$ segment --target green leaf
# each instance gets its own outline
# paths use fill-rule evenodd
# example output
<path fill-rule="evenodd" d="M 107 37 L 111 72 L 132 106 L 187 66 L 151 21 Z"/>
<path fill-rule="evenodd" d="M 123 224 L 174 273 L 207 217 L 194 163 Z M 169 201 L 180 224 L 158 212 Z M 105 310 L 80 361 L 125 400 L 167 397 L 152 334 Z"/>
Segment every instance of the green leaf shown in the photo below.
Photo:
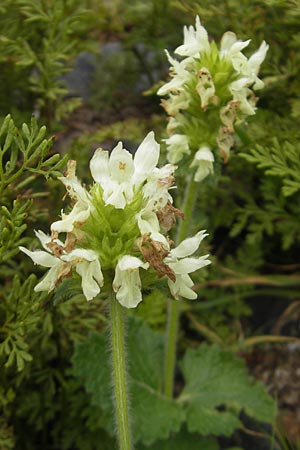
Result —
<path fill-rule="evenodd" d="M 189 449 L 194 450 L 219 450 L 219 446 L 217 440 L 214 438 L 205 438 L 197 434 L 193 434 L 189 433 L 185 430 L 181 430 L 178 434 L 172 436 L 167 440 L 161 441 L 163 440 L 158 441 L 153 445 L 149 447 L 140 446 L 139 450 L 185 450 Z"/>
<path fill-rule="evenodd" d="M 171 432 L 179 431 L 184 416 L 181 406 L 174 401 L 167 398 L 161 393 L 161 385 L 163 365 L 163 335 L 152 330 L 142 322 L 130 317 L 128 325 L 128 333 L 127 337 L 130 383 L 131 410 L 133 419 L 133 432 L 135 442 L 139 441 L 146 445 L 151 445 L 155 440 L 167 438 Z M 111 433 L 114 428 L 114 420 L 112 415 L 113 407 L 111 388 L 111 373 L 108 350 L 110 345 L 108 341 L 108 336 L 101 336 L 97 334 L 91 334 L 85 342 L 78 344 L 73 358 L 74 374 L 82 378 L 86 389 L 91 395 L 91 403 L 100 407 L 107 415 L 108 420 L 106 429 Z"/>
<path fill-rule="evenodd" d="M 155 332 L 142 322 L 135 320 L 131 320 L 128 335 L 128 351 L 130 370 L 132 389 L 132 407 L 134 426 L 134 436 L 136 440 L 148 445 L 159 439 L 167 438 L 171 431 L 178 431 L 183 419 L 183 413 L 179 405 L 163 396 L 161 392 L 162 388 L 164 351 L 164 338 L 162 334 Z"/>
<path fill-rule="evenodd" d="M 255 382 L 248 374 L 244 362 L 236 358 L 232 353 L 224 351 L 220 347 L 203 344 L 196 350 L 188 350 L 184 357 L 182 364 L 183 373 L 186 381 L 186 385 L 177 401 L 184 403 L 186 412 L 188 429 L 192 432 L 197 432 L 205 436 L 209 434 L 229 436 L 234 430 L 240 426 L 239 414 L 243 409 L 246 414 L 260 421 L 267 422 L 273 422 L 275 417 L 275 404 L 273 400 L 267 393 L 262 384 Z"/>

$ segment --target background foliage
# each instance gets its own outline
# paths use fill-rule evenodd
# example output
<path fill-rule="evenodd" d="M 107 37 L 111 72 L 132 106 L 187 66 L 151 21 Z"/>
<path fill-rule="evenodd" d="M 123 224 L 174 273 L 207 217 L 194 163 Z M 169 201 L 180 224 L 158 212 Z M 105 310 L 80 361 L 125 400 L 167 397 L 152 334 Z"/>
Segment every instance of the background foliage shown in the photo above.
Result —
<path fill-rule="evenodd" d="M 195 280 L 200 300 L 185 303 L 179 345 L 180 362 L 176 378 L 176 400 L 167 402 L 161 395 L 161 358 L 166 312 L 164 294 L 145 293 L 143 302 L 128 325 L 128 351 L 132 358 L 130 373 L 134 380 L 133 407 L 138 409 L 135 438 L 141 450 L 198 448 L 203 450 L 252 448 L 244 432 L 247 427 L 258 432 L 254 448 L 284 448 L 282 439 L 277 442 L 273 403 L 261 387 L 247 374 L 244 363 L 233 354 L 248 356 L 254 344 L 272 342 L 299 337 L 299 330 L 292 324 L 299 307 L 300 280 L 299 276 L 300 154 L 299 136 L 300 106 L 300 33 L 299 29 L 300 9 L 298 0 L 229 0 L 225 1 L 163 0 L 98 1 L 94 0 L 3 0 L 0 6 L 0 114 L 1 118 L 0 141 L 0 274 L 2 289 L 0 295 L 0 450 L 64 449 L 93 450 L 114 448 L 110 393 L 107 387 L 104 344 L 107 310 L 105 299 L 87 304 L 76 280 L 66 280 L 52 296 L 33 292 L 34 285 L 43 274 L 18 252 L 19 245 L 36 246 L 33 229 L 47 230 L 59 214 L 64 193 L 56 177 L 64 170 L 67 152 L 78 161 L 79 177 L 85 179 L 92 150 L 99 145 L 109 148 L 120 139 L 133 151 L 149 129 L 154 129 L 159 140 L 165 137 L 166 118 L 155 94 L 161 80 L 166 80 L 168 67 L 163 48 L 174 49 L 182 42 L 182 25 L 193 24 L 196 13 L 216 41 L 229 28 L 241 39 L 251 38 L 250 53 L 265 39 L 271 47 L 261 72 L 266 86 L 260 93 L 259 110 L 238 132 L 238 140 L 229 162 L 216 177 L 203 183 L 191 231 L 206 228 L 210 233 L 209 249 L 214 263 Z M 177 205 L 184 185 L 184 176 L 179 170 Z M 201 376 L 214 379 L 204 393 Z M 103 364 L 94 358 L 93 345 L 103 354 Z M 139 332 L 146 352 L 137 346 L 134 337 Z M 151 429 L 142 421 L 152 413 Z M 214 396 L 222 382 L 226 389 Z M 81 69 L 87 76 L 77 81 Z M 283 329 L 277 326 L 283 320 L 288 326 Z M 273 335 L 276 329 L 288 336 Z"/>

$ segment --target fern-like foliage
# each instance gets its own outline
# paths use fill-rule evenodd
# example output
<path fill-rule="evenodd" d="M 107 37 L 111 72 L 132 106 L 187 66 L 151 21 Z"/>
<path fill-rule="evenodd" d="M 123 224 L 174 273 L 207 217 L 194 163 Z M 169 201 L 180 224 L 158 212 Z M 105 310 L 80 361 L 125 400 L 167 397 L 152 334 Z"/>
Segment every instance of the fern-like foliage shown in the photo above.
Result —
<path fill-rule="evenodd" d="M 258 168 L 263 169 L 266 175 L 272 175 L 280 178 L 282 183 L 282 194 L 287 197 L 292 195 L 300 190 L 300 142 L 293 143 L 286 141 L 281 144 L 280 143 L 277 138 L 273 138 L 272 146 L 263 146 L 259 145 L 254 149 L 251 150 L 249 154 L 243 153 L 239 154 L 248 161 L 255 164 Z"/>
<path fill-rule="evenodd" d="M 35 183 L 36 178 L 41 175 L 47 179 L 59 176 L 61 168 L 65 165 L 66 157 L 61 158 L 59 154 L 51 154 L 53 139 L 46 138 L 46 127 L 39 128 L 36 121 L 33 117 L 29 126 L 25 122 L 20 130 L 16 127 L 13 119 L 8 115 L 5 119 L 0 129 L 0 197 L 1 201 L 0 214 L 0 274 L 11 275 L 17 269 L 17 264 L 13 258 L 18 252 L 18 247 L 25 244 L 24 232 L 27 226 L 26 219 L 30 212 L 32 205 L 32 198 L 40 196 L 40 192 L 32 192 L 31 186 Z"/>
<path fill-rule="evenodd" d="M 81 1 L 75 0 L 60 0 L 52 2 L 45 2 L 41 0 L 3 0 L 2 5 L 2 11 L 0 43 L 0 65 L 2 62 L 2 82 L 5 88 L 1 90 L 2 105 L 2 111 L 12 111 L 13 106 L 26 112 L 38 111 L 49 126 L 69 113 L 79 105 L 79 98 L 66 98 L 68 90 L 61 76 L 72 68 L 72 61 L 81 49 L 88 50 L 91 46 L 91 41 L 87 41 L 87 34 L 96 27 L 99 22 L 98 15 L 89 10 L 90 0 Z"/>
<path fill-rule="evenodd" d="M 32 275 L 28 277 L 21 271 L 17 256 L 20 245 L 29 244 L 30 240 L 24 234 L 27 227 L 27 220 L 32 214 L 32 198 L 42 195 L 38 188 L 37 177 L 42 175 L 47 179 L 60 175 L 60 169 L 64 166 L 66 158 L 61 158 L 59 154 L 51 154 L 53 139 L 46 139 L 46 127 L 38 127 L 36 120 L 32 118 L 30 125 L 24 124 L 20 130 L 16 127 L 12 118 L 8 114 L 0 129 L 0 197 L 1 201 L 0 212 L 0 278 L 3 288 L 0 294 L 1 299 L 0 328 L 1 339 L 0 350 L 0 359 L 6 368 L 16 364 L 19 371 L 23 370 L 25 362 L 31 360 L 26 336 L 35 319 L 34 309 L 35 303 L 41 296 L 33 293 L 33 288 L 36 282 L 36 277 Z M 36 189 L 33 195 L 32 191 L 33 185 Z"/>

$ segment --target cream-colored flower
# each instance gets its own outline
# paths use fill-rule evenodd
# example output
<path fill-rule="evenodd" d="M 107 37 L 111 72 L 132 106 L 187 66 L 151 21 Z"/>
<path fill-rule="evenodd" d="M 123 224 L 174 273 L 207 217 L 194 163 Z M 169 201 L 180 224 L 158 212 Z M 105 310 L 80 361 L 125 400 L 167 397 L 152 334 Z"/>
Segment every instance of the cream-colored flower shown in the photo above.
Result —
<path fill-rule="evenodd" d="M 139 272 L 139 268 L 147 269 L 150 265 L 148 263 L 144 263 L 141 259 L 130 255 L 125 255 L 120 258 L 117 264 L 115 272 L 115 276 L 113 282 L 113 288 L 116 293 L 116 297 L 121 305 L 127 308 L 135 308 L 142 300 L 141 286 L 141 282 Z"/>
<path fill-rule="evenodd" d="M 241 52 L 244 48 L 248 46 L 251 40 L 250 39 L 246 41 L 241 41 L 237 40 L 236 34 L 228 30 L 222 37 L 220 45 L 220 57 L 226 59 L 230 60 L 234 69 L 240 72 L 241 68 L 245 65 L 247 61 L 247 57 Z"/>
<path fill-rule="evenodd" d="M 183 134 L 178 134 L 176 133 L 169 137 L 170 138 L 165 139 L 166 145 L 167 143 L 168 160 L 173 164 L 175 164 L 180 161 L 185 154 L 189 154 L 190 152 L 189 144 L 187 136 Z"/>
<path fill-rule="evenodd" d="M 87 249 L 77 248 L 69 253 L 61 257 L 62 261 L 67 262 L 74 266 L 77 273 L 81 276 L 82 280 L 81 284 L 83 293 L 88 301 L 92 300 L 95 297 L 100 293 L 100 289 L 103 285 L 104 279 L 101 268 L 99 257 L 94 251 Z"/>
<path fill-rule="evenodd" d="M 19 248 L 36 263 L 49 268 L 46 275 L 36 287 L 37 291 L 53 291 L 62 279 L 76 273 L 81 277 L 81 287 L 84 295 L 89 302 L 100 293 L 105 277 L 115 273 L 112 285 L 118 301 L 126 308 L 134 308 L 141 302 L 142 298 L 139 268 L 146 270 L 151 266 L 157 273 L 159 277 L 171 277 L 171 291 L 190 298 L 191 292 L 186 288 L 190 283 L 187 273 L 202 267 L 197 258 L 184 258 L 180 264 L 178 258 L 183 251 L 184 243 L 176 249 L 170 250 L 172 242 L 165 233 L 170 230 L 178 217 L 182 218 L 182 213 L 172 205 L 173 201 L 170 191 L 174 186 L 173 174 L 176 168 L 173 164 L 167 164 L 161 168 L 157 167 L 160 149 L 154 138 L 154 133 L 150 132 L 141 143 L 133 157 L 124 147 L 120 141 L 110 154 L 102 149 L 97 150 L 91 160 L 90 167 L 94 182 L 89 190 L 82 186 L 75 174 L 76 161 L 69 162 L 66 176 L 61 178 L 67 189 L 73 204 L 73 209 L 66 215 L 63 211 L 61 220 L 54 222 L 51 227 L 51 237 L 40 231 L 36 232 L 44 250 L 31 251 L 23 247 Z M 65 243 L 58 239 L 60 233 L 64 233 Z M 183 262 L 187 262 L 187 270 L 180 267 Z M 189 251 L 192 251 L 191 244 L 195 241 L 194 237 L 189 243 Z"/>
<path fill-rule="evenodd" d="M 199 57 L 200 52 L 205 52 L 210 53 L 210 46 L 208 38 L 208 34 L 205 28 L 201 24 L 199 16 L 196 16 L 195 28 L 192 26 L 188 27 L 184 26 L 184 43 L 178 47 L 174 52 L 182 56 Z"/>
<path fill-rule="evenodd" d="M 61 214 L 62 219 L 51 224 L 51 230 L 59 233 L 65 232 L 69 232 L 73 231 L 75 223 L 76 224 L 84 223 L 88 218 L 91 212 L 92 208 L 91 199 L 90 195 L 86 189 L 82 186 L 75 174 L 76 165 L 75 161 L 72 160 L 68 162 L 67 172 L 67 176 L 59 178 L 66 187 L 67 190 L 70 197 L 75 203 L 70 213 L 66 214 L 62 211 Z"/>
<path fill-rule="evenodd" d="M 164 260 L 164 261 L 176 275 L 176 281 L 168 280 L 169 288 L 172 294 L 177 300 L 182 297 L 192 300 L 197 298 L 196 292 L 192 290 L 193 282 L 189 275 L 189 274 L 210 264 L 210 261 L 206 258 L 210 255 L 206 255 L 198 257 L 191 257 L 198 249 L 200 244 L 207 234 L 206 234 L 204 230 L 198 232 L 195 236 L 188 238 L 183 241 L 175 248 L 171 250 L 169 254 Z"/>
<path fill-rule="evenodd" d="M 263 87 L 264 83 L 258 76 L 259 70 L 268 50 L 268 45 L 263 41 L 258 50 L 249 58 L 242 52 L 250 44 L 250 39 L 244 41 L 238 40 L 236 35 L 230 31 L 224 33 L 219 46 L 213 41 L 209 41 L 207 32 L 197 16 L 195 27 L 184 27 L 184 42 L 174 52 L 184 57 L 178 62 L 167 53 L 170 64 L 170 80 L 158 90 L 158 95 L 168 96 L 160 102 L 169 116 L 169 124 L 167 130 L 169 137 L 166 141 L 167 147 L 167 157 L 171 163 L 178 164 L 187 155 L 186 159 L 190 159 L 189 163 L 195 165 L 199 160 L 199 153 L 196 157 L 197 150 L 215 141 L 226 163 L 230 155 L 230 150 L 234 143 L 234 133 L 237 122 L 241 123 L 247 116 L 255 114 L 257 99 L 253 92 Z M 200 181 L 212 170 L 211 161 L 206 164 L 206 171 L 202 163 L 196 176 Z"/>
<path fill-rule="evenodd" d="M 209 147 L 204 146 L 199 149 L 196 153 L 193 161 L 190 167 L 196 167 L 196 171 L 194 177 L 195 182 L 200 182 L 204 180 L 209 174 L 213 173 L 213 170 L 214 156 Z"/>
<path fill-rule="evenodd" d="M 162 86 L 160 88 L 157 92 L 158 95 L 162 96 L 173 92 L 178 93 L 184 89 L 184 85 L 190 78 L 190 74 L 186 67 L 187 63 L 185 60 L 180 62 L 171 57 L 167 50 L 166 53 L 169 61 L 171 65 L 170 73 L 171 77 L 170 81 Z"/>
<path fill-rule="evenodd" d="M 211 75 L 208 69 L 204 67 L 203 66 L 198 73 L 198 81 L 196 86 L 196 90 L 199 95 L 201 99 L 201 106 L 204 111 L 205 111 L 208 105 L 215 95 L 215 86 Z"/>
<path fill-rule="evenodd" d="M 249 77 L 252 81 L 253 85 L 253 89 L 261 89 L 265 86 L 264 85 L 263 81 L 258 78 L 258 73 L 261 65 L 264 60 L 265 60 L 267 52 L 269 48 L 269 45 L 264 41 L 263 41 L 258 50 L 252 55 L 250 57 L 246 66 L 245 73 L 245 75 Z"/>
<path fill-rule="evenodd" d="M 91 174 L 96 183 L 100 184 L 103 190 L 103 197 L 105 204 L 112 205 L 116 208 L 122 209 L 133 200 L 134 193 L 152 174 L 158 162 L 160 150 L 158 144 L 155 140 L 153 132 L 150 132 L 145 138 L 138 148 L 133 158 L 131 154 L 124 148 L 120 141 L 110 154 L 102 149 L 97 149 L 91 160 L 90 165 Z"/>
<path fill-rule="evenodd" d="M 53 240 L 47 235 L 41 231 L 36 231 L 36 235 L 39 239 L 42 245 L 46 251 L 37 250 L 32 251 L 20 246 L 20 250 L 29 256 L 33 261 L 36 264 L 49 268 L 48 272 L 41 282 L 35 286 L 35 291 L 45 291 L 49 292 L 56 288 L 62 279 L 71 274 L 73 267 L 82 278 L 82 290 L 87 300 L 91 300 L 100 292 L 100 288 L 103 284 L 103 277 L 99 260 L 98 255 L 91 250 L 77 248 L 67 253 L 63 242 L 57 239 Z"/>
<path fill-rule="evenodd" d="M 103 190 L 103 197 L 105 204 L 112 205 L 116 208 L 124 209 L 127 203 L 131 201 L 133 196 L 133 188 L 131 180 L 134 172 L 134 166 L 132 156 L 123 146 L 122 142 L 119 142 L 109 156 L 109 152 L 102 149 L 101 148 L 96 150 L 90 162 L 90 168 L 93 179 L 100 184 Z"/>
<path fill-rule="evenodd" d="M 256 111 L 255 103 L 252 99 L 257 97 L 255 97 L 252 90 L 247 87 L 253 82 L 249 78 L 244 77 L 235 81 L 230 84 L 229 88 L 233 96 L 234 101 L 238 102 L 241 113 L 247 116 L 250 115 L 254 115 Z"/>
<path fill-rule="evenodd" d="M 47 247 L 52 243 L 50 236 L 47 235 L 40 230 L 35 232 L 43 247 L 46 251 L 41 250 L 31 251 L 22 246 L 19 247 L 21 251 L 31 258 L 34 264 L 43 266 L 49 268 L 49 270 L 45 277 L 35 286 L 34 290 L 38 292 L 41 291 L 45 291 L 49 292 L 53 290 L 57 285 L 61 279 L 63 277 L 67 275 L 71 272 L 71 266 L 67 263 L 61 260 L 59 256 L 55 256 L 51 250 L 51 247 Z M 64 244 L 60 241 L 56 239 L 54 242 L 55 247 L 60 250 L 58 254 L 63 252 Z"/>
<path fill-rule="evenodd" d="M 195 291 L 192 290 L 193 283 L 189 275 L 191 273 L 209 264 L 208 255 L 206 255 L 199 257 L 191 257 L 198 249 L 202 241 L 207 235 L 204 229 L 192 237 L 184 240 L 175 248 L 171 250 L 168 255 L 164 260 L 164 261 L 174 273 L 176 277 L 176 281 L 172 281 L 169 277 L 168 283 L 171 293 L 177 300 L 181 297 L 189 299 L 196 299 L 197 295 Z"/>

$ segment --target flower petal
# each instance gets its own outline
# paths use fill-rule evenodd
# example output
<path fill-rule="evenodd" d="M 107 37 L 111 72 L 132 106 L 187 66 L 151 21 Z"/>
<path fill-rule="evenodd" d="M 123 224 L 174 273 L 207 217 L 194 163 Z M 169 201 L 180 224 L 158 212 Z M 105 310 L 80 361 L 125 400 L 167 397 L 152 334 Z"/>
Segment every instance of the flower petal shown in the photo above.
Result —
<path fill-rule="evenodd" d="M 154 132 L 150 131 L 138 148 L 135 154 L 134 159 L 134 184 L 138 185 L 144 181 L 152 172 L 156 166 L 158 162 L 160 153 L 160 148 L 159 144 L 155 141 Z"/>
<path fill-rule="evenodd" d="M 176 280 L 174 283 L 172 280 L 168 279 L 168 283 L 171 294 L 178 300 L 182 297 L 192 300 L 197 298 L 197 296 L 196 292 L 191 289 L 192 288 L 194 284 L 189 275 L 185 274 L 181 275 L 176 275 Z"/>
<path fill-rule="evenodd" d="M 126 186 L 124 186 L 124 183 L 120 184 L 115 183 L 114 185 L 114 189 L 110 189 L 109 194 L 107 193 L 109 195 L 105 195 L 105 204 L 108 205 L 113 205 L 115 208 L 120 209 L 124 209 L 126 205 L 126 198 L 125 196 Z"/>
<path fill-rule="evenodd" d="M 98 256 L 97 253 L 92 250 L 88 249 L 80 248 L 76 248 L 67 254 L 62 256 L 61 258 L 63 261 L 70 262 L 75 261 L 81 259 L 81 260 L 85 260 L 90 262 L 93 261 L 98 260 Z"/>
<path fill-rule="evenodd" d="M 43 231 L 39 230 L 38 231 L 34 230 L 36 236 L 40 241 L 44 249 L 48 251 L 48 252 L 50 251 L 48 247 L 47 246 L 48 243 L 51 242 L 51 237 L 45 233 Z"/>
<path fill-rule="evenodd" d="M 179 274 L 187 274 L 195 271 L 211 263 L 208 259 L 207 259 L 209 255 L 208 254 L 197 258 L 194 258 L 188 257 L 175 262 L 169 262 L 165 261 L 169 266 L 175 273 L 176 275 Z"/>
<path fill-rule="evenodd" d="M 31 258 L 35 265 L 36 264 L 41 265 L 49 268 L 54 267 L 59 264 L 60 264 L 60 260 L 51 254 L 40 250 L 32 251 L 29 250 L 21 246 L 18 248 L 24 253 Z"/>
<path fill-rule="evenodd" d="M 73 231 L 74 225 L 77 223 L 81 224 L 85 222 L 89 217 L 91 210 L 91 204 L 87 203 L 77 202 L 69 214 L 65 214 L 62 210 L 61 216 L 62 214 L 62 219 L 51 224 L 51 231 L 56 231 L 60 233 L 63 232 L 69 232 Z"/>
<path fill-rule="evenodd" d="M 121 271 L 132 270 L 136 269 L 140 267 L 147 269 L 149 266 L 149 264 L 144 262 L 140 259 L 136 257 L 129 255 L 123 255 L 119 260 L 117 265 Z"/>
<path fill-rule="evenodd" d="M 133 308 L 137 306 L 142 300 L 141 287 L 141 282 L 139 274 L 139 267 L 146 269 L 149 267 L 149 263 L 143 263 L 143 261 L 136 257 L 129 255 L 123 255 L 118 262 L 115 273 L 115 277 L 113 281 L 113 288 L 116 293 L 116 297 L 121 305 L 127 308 Z"/>
<path fill-rule="evenodd" d="M 104 281 L 101 269 L 99 260 L 95 260 L 93 261 L 84 261 L 76 263 L 76 271 L 82 278 L 82 289 L 85 296 L 88 301 L 92 300 L 93 298 L 97 296 L 100 291 L 100 287 L 102 287 Z"/>
<path fill-rule="evenodd" d="M 168 156 L 168 160 L 173 164 L 175 164 L 181 160 L 184 154 L 189 154 L 190 152 L 189 143 L 188 139 L 186 135 L 178 134 L 173 134 L 170 138 L 166 139 L 165 140 L 165 141 L 167 145 Z"/>
<path fill-rule="evenodd" d="M 75 174 L 76 168 L 76 161 L 72 160 L 69 160 L 67 166 L 67 176 L 57 178 L 65 185 L 67 190 L 70 197 L 74 200 L 85 202 L 88 201 L 89 195 L 85 188 L 83 187 Z"/>
<path fill-rule="evenodd" d="M 149 209 L 143 209 L 143 210 L 139 212 L 136 216 L 138 222 L 138 226 L 140 231 L 142 235 L 150 233 L 155 233 L 159 232 L 160 228 L 159 221 L 155 212 Z"/>
<path fill-rule="evenodd" d="M 184 258 L 191 255 L 196 252 L 202 240 L 207 236 L 206 230 L 203 230 L 198 232 L 194 237 L 188 238 L 183 241 L 175 248 L 170 251 L 170 253 L 171 257 L 178 258 Z"/>
<path fill-rule="evenodd" d="M 264 60 L 266 56 L 269 46 L 265 41 L 263 41 L 260 46 L 258 50 L 249 58 L 248 62 L 249 66 L 254 72 L 257 75 L 258 72 L 261 64 Z"/>
<path fill-rule="evenodd" d="M 121 183 L 125 181 L 130 182 L 134 169 L 133 161 L 132 160 L 132 156 L 127 150 L 123 148 L 122 142 L 119 142 L 118 144 L 112 151 L 109 158 L 109 168 L 112 179 L 117 181 Z"/>
<path fill-rule="evenodd" d="M 142 300 L 142 295 L 140 287 L 137 283 L 140 281 L 138 273 L 136 274 L 130 274 L 130 278 L 128 275 L 128 281 L 122 283 L 116 294 L 116 298 L 123 307 L 130 308 L 135 308 Z"/>
<path fill-rule="evenodd" d="M 206 30 L 201 24 L 199 16 L 196 16 L 196 22 L 195 29 L 191 25 L 188 29 L 185 25 L 184 30 L 184 44 L 175 49 L 175 53 L 176 53 L 182 56 L 198 56 L 199 52 L 206 51 L 204 52 L 209 52 L 210 48 L 208 37 L 208 34 Z"/>
<path fill-rule="evenodd" d="M 232 46 L 237 42 L 237 38 L 234 32 L 229 31 L 224 33 L 221 39 L 220 47 L 220 51 L 222 52 L 226 52 L 229 51 Z"/>
<path fill-rule="evenodd" d="M 109 178 L 109 168 L 108 164 L 109 160 L 109 156 L 108 151 L 106 151 L 101 148 L 100 148 L 95 151 L 95 152 L 90 162 L 90 170 L 93 178 L 96 182 L 100 183 L 103 188 L 104 186 L 105 181 Z"/>
<path fill-rule="evenodd" d="M 61 268 L 60 265 L 56 265 L 51 268 L 47 273 L 43 279 L 35 286 L 34 291 L 37 292 L 45 291 L 48 292 L 52 291 L 57 285 L 59 274 Z"/>

